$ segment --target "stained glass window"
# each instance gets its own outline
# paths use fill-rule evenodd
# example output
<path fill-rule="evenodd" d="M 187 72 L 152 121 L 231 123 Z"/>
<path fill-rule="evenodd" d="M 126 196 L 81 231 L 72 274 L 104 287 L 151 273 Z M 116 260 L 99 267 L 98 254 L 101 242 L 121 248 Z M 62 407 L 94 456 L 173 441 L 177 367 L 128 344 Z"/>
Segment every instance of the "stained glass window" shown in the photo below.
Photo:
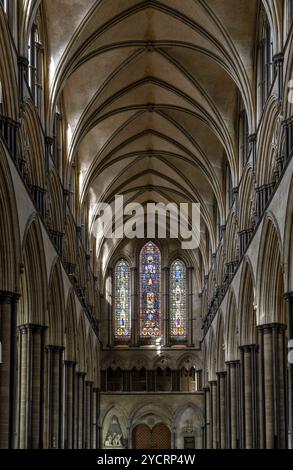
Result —
<path fill-rule="evenodd" d="M 186 335 L 186 319 L 187 315 L 186 300 L 186 267 L 184 262 L 178 259 L 173 262 L 171 266 L 170 279 L 170 310 L 171 332 L 171 337 L 179 339 L 183 339 Z"/>
<path fill-rule="evenodd" d="M 123 258 L 116 264 L 115 271 L 115 287 L 114 304 L 115 306 L 114 311 L 115 333 L 115 338 L 118 339 L 124 340 L 130 337 L 131 331 L 131 324 L 130 301 L 130 270 L 129 265 Z"/>
<path fill-rule="evenodd" d="M 140 327 L 141 337 L 146 338 L 161 337 L 161 256 L 159 248 L 152 242 L 148 242 L 143 247 L 140 254 Z"/>

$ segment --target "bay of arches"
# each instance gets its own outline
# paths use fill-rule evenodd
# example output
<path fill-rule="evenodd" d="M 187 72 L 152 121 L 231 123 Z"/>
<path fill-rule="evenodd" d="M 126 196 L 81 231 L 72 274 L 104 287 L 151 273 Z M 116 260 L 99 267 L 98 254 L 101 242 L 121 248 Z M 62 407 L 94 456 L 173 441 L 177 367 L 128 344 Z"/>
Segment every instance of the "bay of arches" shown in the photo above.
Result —
<path fill-rule="evenodd" d="M 117 261 L 114 271 L 114 309 L 113 313 L 115 342 L 127 342 L 131 340 L 133 323 L 139 325 L 139 337 L 142 342 L 149 341 L 155 342 L 164 336 L 164 330 L 168 329 L 167 333 L 173 343 L 186 341 L 188 317 L 187 306 L 187 271 L 185 262 L 178 258 L 172 261 L 170 267 L 164 270 L 164 277 L 162 271 L 161 251 L 153 241 L 149 241 L 141 248 L 139 256 L 139 270 L 138 279 L 131 279 L 131 268 L 129 263 L 126 259 L 122 258 Z M 139 287 L 137 292 L 133 292 L 133 287 L 138 282 Z M 162 301 L 164 295 L 164 306 Z"/>

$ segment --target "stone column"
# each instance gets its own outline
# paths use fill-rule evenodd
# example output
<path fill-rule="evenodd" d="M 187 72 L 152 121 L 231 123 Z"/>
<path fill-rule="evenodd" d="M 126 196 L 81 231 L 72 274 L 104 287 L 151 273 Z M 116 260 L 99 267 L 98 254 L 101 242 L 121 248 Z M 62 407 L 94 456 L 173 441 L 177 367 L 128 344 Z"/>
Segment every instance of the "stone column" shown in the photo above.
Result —
<path fill-rule="evenodd" d="M 169 267 L 164 267 L 163 270 L 163 287 L 164 285 L 163 292 L 163 310 L 164 320 L 162 332 L 163 334 L 163 344 L 166 346 L 170 346 L 170 322 L 169 301 Z"/>
<path fill-rule="evenodd" d="M 139 307 L 138 302 L 137 283 L 137 279 L 138 271 L 136 267 L 131 267 L 131 342 L 132 346 L 136 346 L 138 344 L 138 340 L 139 336 L 138 337 L 139 329 Z"/>
<path fill-rule="evenodd" d="M 72 449 L 74 446 L 74 392 L 75 394 L 74 386 L 75 370 L 76 366 L 76 362 L 67 360 L 64 361 L 65 369 L 65 432 L 64 445 L 65 449 Z"/>
<path fill-rule="evenodd" d="M 93 382 L 91 381 L 86 381 L 86 448 L 91 450 L 92 446 L 92 441 L 93 423 L 92 418 L 93 418 L 92 414 L 93 400 Z"/>
<path fill-rule="evenodd" d="M 235 449 L 239 448 L 239 433 L 238 410 L 240 398 L 239 391 L 239 371 L 240 361 L 235 360 L 227 362 L 228 374 L 228 432 L 229 436 L 228 441 L 228 448 Z"/>
<path fill-rule="evenodd" d="M 260 349 L 260 372 L 259 376 L 261 385 L 260 390 L 260 443 L 261 448 L 271 449 L 274 448 L 285 448 L 287 444 L 288 425 L 287 424 L 287 401 L 285 383 L 286 383 L 285 374 L 285 332 L 286 326 L 276 323 L 258 326 Z"/>
<path fill-rule="evenodd" d="M 16 431 L 15 427 L 16 419 L 16 385 L 17 381 L 16 374 L 16 321 L 17 315 L 16 306 L 19 295 L 13 293 L 0 291 L 0 338 L 2 349 L 2 362 L 0 365 L 0 448 L 4 449 L 16 447 Z"/>
<path fill-rule="evenodd" d="M 78 419 L 78 392 L 79 382 L 76 370 L 77 366 L 76 364 L 75 371 L 73 378 L 73 449 L 77 449 L 78 447 L 78 424 L 79 426 Z"/>
<path fill-rule="evenodd" d="M 246 345 L 240 347 L 242 359 L 243 401 L 243 447 L 246 449 L 252 449 L 257 447 L 257 394 L 256 383 L 257 369 L 256 352 L 259 346 L 255 345 Z"/>
<path fill-rule="evenodd" d="M 293 450 L 293 292 L 292 292 L 285 295 L 285 299 L 287 300 L 288 338 L 288 399 L 288 425 L 290 433 L 289 434 L 289 438 L 288 447 Z"/>
<path fill-rule="evenodd" d="M 220 449 L 226 449 L 226 431 L 227 427 L 226 412 L 226 381 L 227 373 L 224 371 L 217 373 L 218 379 L 218 436 L 218 441 Z"/>
<path fill-rule="evenodd" d="M 204 448 L 206 449 L 210 449 L 212 448 L 211 429 L 211 418 L 210 414 L 211 410 L 211 398 L 210 387 L 206 387 L 202 390 L 204 390 L 205 402 L 205 429 L 204 444 Z"/>
<path fill-rule="evenodd" d="M 99 425 L 99 414 L 100 402 L 99 404 L 100 396 L 100 389 L 95 387 L 93 389 L 93 396 L 92 417 L 92 424 L 93 428 L 92 437 L 92 448 L 94 449 L 98 449 L 99 447 L 99 431 L 98 433 Z"/>
<path fill-rule="evenodd" d="M 85 396 L 84 398 L 85 392 L 85 375 L 87 375 L 83 372 L 77 372 L 76 376 L 77 382 L 77 448 L 80 449 L 84 448 L 84 406 Z"/>
<path fill-rule="evenodd" d="M 47 407 L 48 439 L 48 448 L 61 448 L 62 438 L 62 387 L 63 377 L 62 368 L 64 347 L 49 345 L 47 348 Z"/>
<path fill-rule="evenodd" d="M 41 447 L 42 438 L 41 427 L 42 414 L 43 384 L 42 376 L 43 372 L 43 353 L 44 349 L 43 342 L 43 333 L 45 328 L 39 325 L 26 324 L 19 327 L 19 425 L 19 448 L 24 449 L 37 449 Z"/>
<path fill-rule="evenodd" d="M 217 381 L 210 381 L 211 399 L 211 433 L 212 449 L 217 449 L 218 445 L 217 444 L 217 420 L 218 416 L 217 411 Z"/>

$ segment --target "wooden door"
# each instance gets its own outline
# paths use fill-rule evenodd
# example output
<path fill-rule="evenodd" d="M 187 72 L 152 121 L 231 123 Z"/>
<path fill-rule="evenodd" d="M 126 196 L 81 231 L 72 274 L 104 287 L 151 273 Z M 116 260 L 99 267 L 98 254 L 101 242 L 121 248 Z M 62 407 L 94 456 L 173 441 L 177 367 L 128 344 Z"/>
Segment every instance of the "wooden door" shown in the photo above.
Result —
<path fill-rule="evenodd" d="M 136 426 L 133 430 L 132 437 L 132 448 L 135 449 L 151 449 L 151 430 L 148 426 L 144 424 L 141 424 Z"/>
<path fill-rule="evenodd" d="M 143 424 L 138 425 L 133 429 L 132 438 L 132 449 L 171 449 L 171 433 L 168 427 L 164 423 L 159 423 L 151 430 L 147 425 Z"/>

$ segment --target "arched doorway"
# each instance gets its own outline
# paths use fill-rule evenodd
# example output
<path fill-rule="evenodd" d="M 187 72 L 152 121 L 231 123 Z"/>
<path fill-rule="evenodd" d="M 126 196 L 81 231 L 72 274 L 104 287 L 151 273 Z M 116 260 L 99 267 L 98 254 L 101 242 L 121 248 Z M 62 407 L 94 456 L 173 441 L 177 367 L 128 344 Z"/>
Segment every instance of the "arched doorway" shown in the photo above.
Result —
<path fill-rule="evenodd" d="M 138 425 L 133 429 L 132 438 L 132 449 L 171 449 L 171 433 L 168 427 L 164 423 L 160 423 L 156 425 L 151 429 L 148 425 L 142 424 Z"/>

